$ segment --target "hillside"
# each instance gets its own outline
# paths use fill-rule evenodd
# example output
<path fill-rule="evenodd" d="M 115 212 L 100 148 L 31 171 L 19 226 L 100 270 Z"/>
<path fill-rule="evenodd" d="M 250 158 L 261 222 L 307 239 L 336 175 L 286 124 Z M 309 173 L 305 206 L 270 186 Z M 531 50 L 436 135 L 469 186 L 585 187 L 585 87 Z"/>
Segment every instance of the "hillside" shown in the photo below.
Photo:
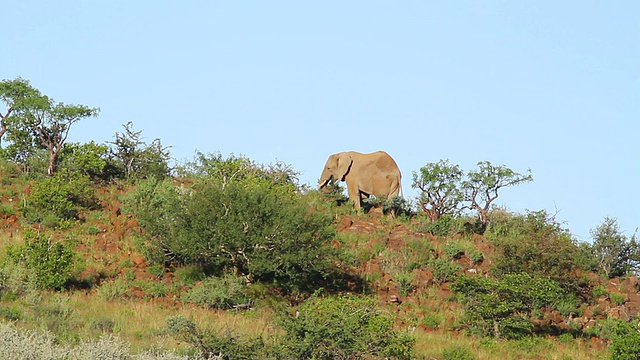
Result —
<path fill-rule="evenodd" d="M 166 320 L 176 316 L 188 317 L 200 328 L 221 334 L 232 332 L 238 336 L 262 336 L 268 343 L 272 337 L 283 335 L 276 319 L 280 307 L 291 308 L 304 302 L 304 296 L 284 296 L 269 288 L 255 288 L 250 303 L 229 308 L 211 309 L 180 298 L 204 281 L 191 266 L 164 266 L 154 262 L 141 246 L 148 237 L 136 218 L 124 210 L 122 199 L 133 187 L 112 185 L 97 188 L 98 207 L 78 213 L 78 219 L 53 229 L 41 224 L 25 224 L 18 205 L 29 196 L 33 183 L 4 177 L 0 208 L 1 261 L 7 265 L 7 247 L 24 245 L 26 228 L 49 234 L 54 241 L 72 244 L 77 257 L 71 279 L 61 291 L 9 291 L 10 266 L 4 268 L 4 287 L 0 287 L 0 317 L 24 329 L 48 329 L 62 342 L 74 343 L 82 339 L 95 339 L 104 334 L 114 334 L 136 352 L 155 348 L 189 353 L 191 344 L 166 332 Z M 603 359 L 609 357 L 608 346 L 611 340 L 603 330 L 611 319 L 630 320 L 640 313 L 639 280 L 634 276 L 606 279 L 591 273 L 576 274 L 583 280 L 584 297 L 567 310 L 540 308 L 531 319 L 533 336 L 510 340 L 472 335 L 464 324 L 465 309 L 452 289 L 455 274 L 476 278 L 491 278 L 496 260 L 495 241 L 479 234 L 459 233 L 442 236 L 416 231 L 421 226 L 418 218 L 394 218 L 377 214 L 359 214 L 339 206 L 334 215 L 335 237 L 330 245 L 340 254 L 341 268 L 353 280 L 331 296 L 353 292 L 374 294 L 379 307 L 392 314 L 397 329 L 411 333 L 414 337 L 413 358 L 450 359 L 460 356 L 479 359 L 506 358 Z M 433 264 L 447 264 L 445 270 Z"/>

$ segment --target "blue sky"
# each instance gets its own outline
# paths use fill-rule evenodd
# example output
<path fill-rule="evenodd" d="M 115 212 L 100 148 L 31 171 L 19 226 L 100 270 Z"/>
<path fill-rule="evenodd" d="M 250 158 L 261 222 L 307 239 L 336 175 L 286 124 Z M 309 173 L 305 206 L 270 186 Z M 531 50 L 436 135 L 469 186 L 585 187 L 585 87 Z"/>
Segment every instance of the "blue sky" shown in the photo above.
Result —
<path fill-rule="evenodd" d="M 639 159 L 640 109 L 640 1 L 439 1 L 326 1 L 315 3 L 296 1 L 25 1 L 2 4 L 0 79 L 23 77 L 54 100 L 102 108 L 99 117 L 81 122 L 71 130 L 70 141 L 111 141 L 128 120 L 150 141 L 159 137 L 178 161 L 191 160 L 196 152 L 243 155 L 259 163 L 285 162 L 301 173 L 301 183 L 315 184 L 328 155 L 345 150 L 370 151 L 385 150 L 395 158 L 402 171 L 405 198 L 415 198 L 417 191 L 411 188 L 412 173 L 428 163 L 446 159 L 468 171 L 484 160 L 522 172 L 531 169 L 535 182 L 504 189 L 495 203 L 514 211 L 547 209 L 581 241 L 590 240 L 589 232 L 607 216 L 616 218 L 627 237 L 640 225 Z"/>

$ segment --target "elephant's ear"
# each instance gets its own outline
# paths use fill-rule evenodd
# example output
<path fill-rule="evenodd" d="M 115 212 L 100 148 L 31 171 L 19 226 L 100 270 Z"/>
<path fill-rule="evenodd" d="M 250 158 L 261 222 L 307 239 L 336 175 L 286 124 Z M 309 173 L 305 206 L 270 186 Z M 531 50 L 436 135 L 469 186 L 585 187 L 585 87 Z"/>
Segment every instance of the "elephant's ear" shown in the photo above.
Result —
<path fill-rule="evenodd" d="M 351 167 L 353 161 L 351 156 L 349 154 L 345 153 L 341 153 L 338 157 L 338 165 L 337 167 L 338 177 L 341 181 L 345 181 L 345 176 L 348 174 Z"/>

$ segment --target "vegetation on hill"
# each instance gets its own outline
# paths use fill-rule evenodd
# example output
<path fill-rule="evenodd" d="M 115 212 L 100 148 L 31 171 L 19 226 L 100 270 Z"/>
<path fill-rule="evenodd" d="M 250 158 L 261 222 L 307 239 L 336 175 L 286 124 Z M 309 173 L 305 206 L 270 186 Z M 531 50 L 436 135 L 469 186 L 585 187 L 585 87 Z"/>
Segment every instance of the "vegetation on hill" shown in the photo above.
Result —
<path fill-rule="evenodd" d="M 428 164 L 413 173 L 413 187 L 421 192 L 417 199 L 370 199 L 363 212 L 354 211 L 338 187 L 326 195 L 298 183 L 297 172 L 286 164 L 258 164 L 247 158 L 199 153 L 193 161 L 170 165 L 170 151 L 157 139 L 147 144 L 129 122 L 110 144 L 65 143 L 72 124 L 98 113 L 87 106 L 56 104 L 22 79 L 0 81 L 0 99 L 6 108 L 0 114 L 0 239 L 0 353 L 19 359 L 461 359 L 525 358 L 630 359 L 640 356 L 638 318 L 640 311 L 640 285 L 635 275 L 640 263 L 640 247 L 635 236 L 625 237 L 614 218 L 606 218 L 592 230 L 593 243 L 580 243 L 546 211 L 511 212 L 491 204 L 505 188 L 532 181 L 532 177 L 483 160 L 468 173 L 446 160 Z"/>

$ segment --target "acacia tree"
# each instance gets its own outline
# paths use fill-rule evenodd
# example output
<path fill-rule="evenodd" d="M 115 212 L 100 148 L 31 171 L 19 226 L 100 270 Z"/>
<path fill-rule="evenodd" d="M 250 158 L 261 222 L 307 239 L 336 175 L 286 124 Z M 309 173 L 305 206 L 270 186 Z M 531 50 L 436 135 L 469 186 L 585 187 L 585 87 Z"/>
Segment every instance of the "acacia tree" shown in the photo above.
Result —
<path fill-rule="evenodd" d="M 520 174 L 510 169 L 503 165 L 499 166 L 492 165 L 489 161 L 482 161 L 477 164 L 479 169 L 468 172 L 466 180 L 462 182 L 462 187 L 464 195 L 464 200 L 471 203 L 464 208 L 476 210 L 483 229 L 486 229 L 489 222 L 488 215 L 491 203 L 498 198 L 498 191 L 502 188 L 516 185 L 534 180 L 529 170 L 527 175 Z"/>
<path fill-rule="evenodd" d="M 49 156 L 49 162 L 47 172 L 48 175 L 53 175 L 57 157 L 65 143 L 72 125 L 80 120 L 89 117 L 95 117 L 99 112 L 99 108 L 92 108 L 82 105 L 68 105 L 63 103 L 59 103 L 54 106 L 52 100 L 48 106 L 42 109 L 37 109 L 28 115 L 26 121 L 35 129 L 36 133 L 42 144 L 48 150 Z"/>
<path fill-rule="evenodd" d="M 7 110 L 0 120 L 0 137 L 6 133 L 10 133 L 9 137 L 15 146 L 20 148 L 15 153 L 31 152 L 38 144 L 47 150 L 49 157 L 47 175 L 53 175 L 57 157 L 64 145 L 72 125 L 82 119 L 92 116 L 97 116 L 99 108 L 91 108 L 81 105 L 69 105 L 62 103 L 55 104 L 53 99 L 43 95 L 36 89 L 31 86 L 28 81 L 18 78 L 10 81 L 5 79 L 0 85 L 0 98 L 5 104 Z"/>
<path fill-rule="evenodd" d="M 448 160 L 441 160 L 436 163 L 429 163 L 421 168 L 419 174 L 414 171 L 412 187 L 421 190 L 418 200 L 419 205 L 427 214 L 432 222 L 436 221 L 446 214 L 453 214 L 457 211 L 461 201 L 463 200 L 463 193 L 460 187 L 460 183 L 464 174 L 458 165 L 451 165 Z"/>

